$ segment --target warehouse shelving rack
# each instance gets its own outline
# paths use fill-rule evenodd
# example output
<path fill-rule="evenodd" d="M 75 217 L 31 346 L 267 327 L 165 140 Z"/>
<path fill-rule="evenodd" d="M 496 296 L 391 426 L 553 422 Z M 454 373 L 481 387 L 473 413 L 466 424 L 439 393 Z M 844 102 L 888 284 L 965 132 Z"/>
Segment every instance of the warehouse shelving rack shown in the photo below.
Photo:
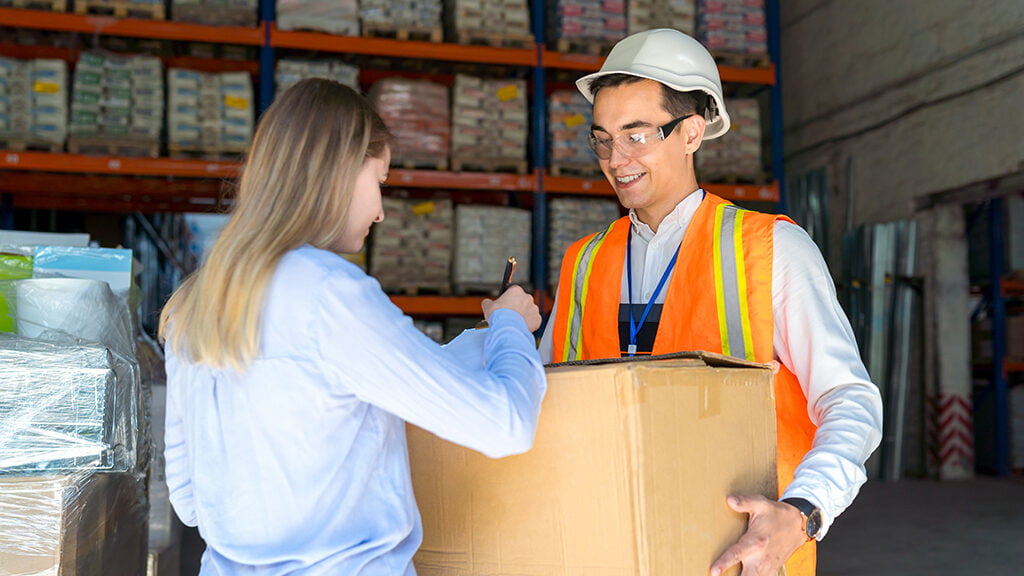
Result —
<path fill-rule="evenodd" d="M 212 26 L 179 22 L 98 16 L 0 7 L 0 26 L 98 35 L 251 46 L 260 49 L 257 62 L 183 57 L 166 59 L 165 64 L 211 71 L 244 70 L 256 76 L 257 110 L 264 110 L 272 99 L 275 50 L 290 49 L 528 68 L 532 70 L 531 122 L 532 174 L 449 172 L 392 168 L 391 185 L 409 188 L 531 193 L 533 197 L 533 280 L 541 307 L 548 311 L 551 303 L 542 287 L 547 286 L 546 193 L 614 196 L 611 186 L 602 178 L 557 177 L 547 174 L 545 76 L 546 70 L 597 71 L 603 59 L 595 55 L 558 53 L 547 49 L 542 41 L 533 48 L 505 48 L 277 30 L 275 25 L 273 0 L 260 0 L 258 27 Z M 49 152 L 0 150 L 0 228 L 12 226 L 14 208 L 115 212 L 174 212 L 219 210 L 230 204 L 230 196 L 224 194 L 223 183 L 237 176 L 239 163 L 193 159 L 98 156 Z M 772 169 L 775 179 L 763 185 L 704 184 L 706 189 L 729 199 L 776 203 L 784 207 L 781 156 L 781 105 L 777 64 L 778 0 L 769 0 L 767 6 L 772 65 L 761 68 L 719 67 L 723 82 L 767 85 L 772 91 Z M 479 315 L 479 297 L 396 296 L 392 298 L 408 315 Z M 66 48 L 0 44 L 0 55 L 19 58 L 61 58 L 74 63 L 78 51 Z M 544 39 L 544 1 L 530 0 L 534 37 Z"/>

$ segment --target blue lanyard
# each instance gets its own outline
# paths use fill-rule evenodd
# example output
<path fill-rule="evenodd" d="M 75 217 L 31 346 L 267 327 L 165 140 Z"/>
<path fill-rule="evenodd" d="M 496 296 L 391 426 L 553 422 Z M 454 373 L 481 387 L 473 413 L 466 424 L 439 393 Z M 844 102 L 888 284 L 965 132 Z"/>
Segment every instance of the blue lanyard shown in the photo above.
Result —
<path fill-rule="evenodd" d="M 638 324 L 634 319 L 632 295 L 632 283 L 631 246 L 632 230 L 630 230 L 627 237 L 627 284 L 629 303 L 630 337 L 628 351 L 629 356 L 634 356 L 636 352 L 637 346 L 636 342 L 639 331 L 645 322 L 651 309 L 672 271 L 676 262 L 679 251 L 679 247 L 675 252 L 667 268 L 663 274 L 654 292 L 646 305 Z"/>

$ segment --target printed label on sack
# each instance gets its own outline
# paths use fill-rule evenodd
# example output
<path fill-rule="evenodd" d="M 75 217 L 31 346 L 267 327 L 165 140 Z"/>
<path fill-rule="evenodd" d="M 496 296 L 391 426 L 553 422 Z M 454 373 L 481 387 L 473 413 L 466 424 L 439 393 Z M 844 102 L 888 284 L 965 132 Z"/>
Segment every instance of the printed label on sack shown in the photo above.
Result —
<path fill-rule="evenodd" d="M 224 105 L 228 107 L 237 109 L 244 110 L 249 108 L 249 99 L 233 96 L 224 96 Z"/>
<path fill-rule="evenodd" d="M 503 102 L 506 101 L 513 100 L 519 97 L 519 93 L 518 86 L 511 84 L 503 87 L 497 90 L 497 96 L 499 100 Z"/>
<path fill-rule="evenodd" d="M 33 86 L 33 91 L 37 93 L 44 93 L 55 94 L 60 92 L 60 85 L 56 83 L 52 82 L 40 81 L 36 81 Z"/>
<path fill-rule="evenodd" d="M 425 201 L 417 204 L 412 207 L 412 212 L 416 215 L 424 215 L 433 213 L 435 210 L 435 203 L 432 201 Z"/>
<path fill-rule="evenodd" d="M 575 114 L 565 118 L 564 122 L 567 127 L 572 128 L 582 125 L 585 121 L 585 117 L 581 114 Z"/>

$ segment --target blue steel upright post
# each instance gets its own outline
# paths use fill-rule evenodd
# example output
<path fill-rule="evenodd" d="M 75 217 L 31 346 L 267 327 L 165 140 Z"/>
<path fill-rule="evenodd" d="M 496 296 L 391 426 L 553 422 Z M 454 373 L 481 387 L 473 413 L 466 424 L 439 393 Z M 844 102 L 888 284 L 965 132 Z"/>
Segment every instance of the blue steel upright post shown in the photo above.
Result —
<path fill-rule="evenodd" d="M 989 296 L 992 315 L 992 365 L 993 375 L 992 379 L 995 422 L 995 474 L 1003 478 L 1009 474 L 1009 422 L 1008 385 L 1005 371 L 1006 337 L 1005 324 L 1006 310 L 1002 291 L 1004 259 L 1002 224 L 1002 198 L 995 198 L 989 201 L 988 211 L 989 221 L 989 245 L 990 263 Z"/>
<path fill-rule="evenodd" d="M 774 64 L 775 76 L 775 84 L 770 88 L 771 160 L 772 174 L 777 183 L 779 199 L 777 208 L 777 212 L 784 215 L 787 211 L 784 164 L 783 141 L 783 120 L 780 33 L 781 28 L 780 23 L 779 4 L 778 0 L 767 0 L 768 45 L 770 61 Z"/>
<path fill-rule="evenodd" d="M 264 36 L 259 49 L 258 96 L 257 108 L 258 116 L 270 105 L 274 96 L 274 50 L 270 38 L 270 31 L 275 19 L 275 5 L 274 0 L 259 0 L 259 9 L 260 21 L 264 26 Z"/>
<path fill-rule="evenodd" d="M 545 3 L 541 0 L 531 0 L 530 4 L 532 32 L 534 36 L 536 49 L 536 61 L 532 71 L 533 82 L 531 132 L 533 137 L 532 148 L 532 163 L 536 180 L 536 189 L 533 197 L 532 240 L 532 275 L 534 282 L 534 291 L 546 290 L 548 285 L 547 270 L 547 235 L 546 196 L 543 183 L 543 175 L 546 170 L 547 147 L 546 128 L 547 119 L 546 84 L 543 56 L 545 41 Z M 544 306 L 543 299 L 540 303 L 543 312 Z"/>

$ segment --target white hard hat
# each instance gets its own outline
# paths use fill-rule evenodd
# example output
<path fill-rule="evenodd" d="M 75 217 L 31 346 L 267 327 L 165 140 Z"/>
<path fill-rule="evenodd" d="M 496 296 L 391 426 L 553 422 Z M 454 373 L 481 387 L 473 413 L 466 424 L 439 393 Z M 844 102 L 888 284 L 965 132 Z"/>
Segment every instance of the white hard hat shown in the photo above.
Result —
<path fill-rule="evenodd" d="M 587 75 L 576 81 L 577 88 L 592 104 L 594 97 L 589 86 L 594 79 L 611 74 L 625 74 L 654 80 L 679 91 L 704 91 L 714 100 L 717 110 L 708 110 L 704 116 L 707 122 L 704 139 L 709 141 L 726 133 L 730 126 L 730 119 L 726 110 L 720 77 L 714 59 L 704 46 L 693 38 L 677 30 L 664 28 L 636 33 L 621 40 L 612 49 L 598 72 Z"/>

